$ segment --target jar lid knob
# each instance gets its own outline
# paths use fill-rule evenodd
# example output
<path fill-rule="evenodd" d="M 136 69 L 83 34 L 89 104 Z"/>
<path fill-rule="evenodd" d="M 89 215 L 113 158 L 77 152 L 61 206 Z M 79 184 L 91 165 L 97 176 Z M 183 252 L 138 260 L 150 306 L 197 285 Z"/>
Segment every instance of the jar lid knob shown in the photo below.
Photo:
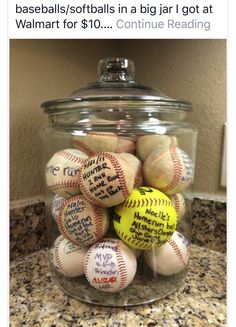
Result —
<path fill-rule="evenodd" d="M 110 58 L 106 58 L 99 61 L 98 68 L 98 72 L 100 80 L 101 81 L 134 81 L 135 71 L 135 65 L 133 61 L 129 59 L 125 58 L 116 57 L 112 57 Z"/>

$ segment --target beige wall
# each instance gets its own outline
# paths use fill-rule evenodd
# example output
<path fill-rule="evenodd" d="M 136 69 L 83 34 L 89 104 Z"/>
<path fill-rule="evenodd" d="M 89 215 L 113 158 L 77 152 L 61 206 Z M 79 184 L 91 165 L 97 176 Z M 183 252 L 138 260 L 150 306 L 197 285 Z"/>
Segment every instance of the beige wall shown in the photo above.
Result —
<path fill-rule="evenodd" d="M 144 83 L 158 88 L 168 95 L 174 98 L 182 98 L 191 101 L 194 109 L 189 120 L 197 127 L 199 132 L 198 139 L 195 186 L 196 192 L 201 192 L 213 194 L 225 194 L 225 189 L 220 187 L 221 160 L 222 148 L 223 126 L 226 119 L 226 40 L 220 40 L 133 40 L 131 41 L 123 41 L 123 46 L 127 51 L 136 64 L 137 70 L 137 78 Z"/>
<path fill-rule="evenodd" d="M 88 42 L 81 40 L 11 40 L 10 49 L 10 166 L 10 189 L 11 199 L 19 199 L 36 196 L 42 194 L 42 182 L 43 178 L 40 171 L 41 153 L 41 141 L 39 137 L 40 128 L 47 122 L 47 116 L 42 111 L 40 104 L 46 100 L 67 96 L 74 90 L 81 86 L 97 79 L 97 63 L 100 58 L 108 55 L 109 56 L 114 54 L 114 47 L 112 41 L 106 41 L 92 40 Z"/>
<path fill-rule="evenodd" d="M 41 148 L 40 144 L 39 133 L 41 126 L 47 122 L 47 118 L 40 108 L 40 105 L 43 101 L 69 95 L 75 89 L 97 79 L 97 61 L 103 57 L 114 56 L 128 56 L 136 62 L 137 79 L 142 82 L 159 88 L 165 93 L 173 97 L 189 99 L 193 104 L 194 112 L 191 119 L 199 129 L 199 137 L 196 173 L 196 191 L 214 194 L 224 194 L 224 190 L 219 189 L 220 163 L 222 140 L 222 127 L 226 119 L 226 86 L 225 75 L 226 45 L 224 40 L 83 40 L 12 40 L 10 47 L 10 143 L 11 199 L 13 200 L 42 195 L 42 176 L 40 176 Z"/>

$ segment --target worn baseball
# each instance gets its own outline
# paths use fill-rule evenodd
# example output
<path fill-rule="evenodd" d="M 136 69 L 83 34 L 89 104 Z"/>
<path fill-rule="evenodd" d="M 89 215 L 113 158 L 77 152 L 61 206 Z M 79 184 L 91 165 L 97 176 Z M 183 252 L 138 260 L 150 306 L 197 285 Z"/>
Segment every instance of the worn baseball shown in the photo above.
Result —
<path fill-rule="evenodd" d="M 144 252 L 144 258 L 147 264 L 154 272 L 159 274 L 168 276 L 179 273 L 188 266 L 189 259 L 190 255 L 190 243 L 183 235 L 176 231 L 172 236 L 170 240 L 158 249 L 153 250 Z"/>
<path fill-rule="evenodd" d="M 79 183 L 83 194 L 88 200 L 97 205 L 104 207 L 111 207 L 124 201 L 132 191 L 134 183 L 134 174 L 126 161 L 119 156 L 119 154 L 108 152 L 100 152 L 99 154 L 89 157 L 84 163 L 81 169 L 79 177 Z"/>
<path fill-rule="evenodd" d="M 63 206 L 66 199 L 65 198 L 60 196 L 56 194 L 53 198 L 52 200 L 51 207 L 51 213 L 55 221 L 57 222 L 58 216 L 60 210 Z"/>
<path fill-rule="evenodd" d="M 84 274 L 84 259 L 88 249 L 87 247 L 82 247 L 74 244 L 70 242 L 61 235 L 55 240 L 55 241 L 52 247 L 49 252 L 50 252 L 50 260 L 55 269 L 62 274 L 67 277 L 76 277 Z"/>
<path fill-rule="evenodd" d="M 153 151 L 147 158 L 144 162 L 143 167 L 144 176 L 145 184 L 149 186 L 153 187 L 168 195 L 172 195 L 183 191 L 189 186 L 192 181 L 193 173 L 193 164 L 189 157 L 184 151 L 177 147 L 172 147 L 164 152 L 163 152 L 158 149 Z"/>
<path fill-rule="evenodd" d="M 115 152 L 118 142 L 118 138 L 116 134 L 111 132 L 99 132 L 91 131 L 84 135 L 77 135 L 73 137 L 73 143 L 74 147 L 84 152 L 88 155 L 90 156 L 95 154 L 98 152 L 108 151 L 109 152 Z"/>
<path fill-rule="evenodd" d="M 169 196 L 174 205 L 177 215 L 177 217 L 178 223 L 184 215 L 186 211 L 186 203 L 184 198 L 182 194 L 181 193 L 177 193 L 177 194 L 170 196 Z"/>
<path fill-rule="evenodd" d="M 119 153 L 120 156 L 127 162 L 134 174 L 134 187 L 140 187 L 143 183 L 143 174 L 142 163 L 137 157 L 130 153 Z"/>
<path fill-rule="evenodd" d="M 135 256 L 128 246 L 124 244 L 121 240 L 113 238 L 106 238 L 94 244 L 88 251 L 85 257 L 84 264 L 85 275 L 90 285 L 97 289 L 101 291 L 108 292 L 117 292 L 122 290 L 128 286 L 132 281 L 135 275 L 137 267 L 137 261 Z"/>
<path fill-rule="evenodd" d="M 90 202 L 82 195 L 77 195 L 65 201 L 63 207 L 59 212 L 59 215 L 57 221 L 58 227 L 62 235 L 71 242 L 80 246 L 87 246 L 92 244 L 96 242 L 103 237 L 107 230 L 109 225 L 109 219 L 108 210 L 105 208 L 99 207 Z"/>
<path fill-rule="evenodd" d="M 143 250 L 147 250 L 159 247 L 169 240 L 176 228 L 177 220 L 176 213 L 172 201 L 163 193 L 155 189 L 148 187 L 139 187 L 141 188 L 134 189 L 128 198 L 121 204 L 114 208 L 114 216 L 113 220 L 114 228 L 118 236 L 128 245 L 137 249 Z"/>
<path fill-rule="evenodd" d="M 117 153 L 122 153 L 124 152 L 134 154 L 135 152 L 135 142 L 133 138 L 129 137 L 118 137 L 117 147 L 115 151 Z"/>
<path fill-rule="evenodd" d="M 81 167 L 84 162 L 88 157 L 85 153 L 75 149 L 65 149 L 55 153 L 50 159 L 47 164 L 45 171 L 46 179 L 46 183 L 50 190 L 54 193 L 66 198 L 73 196 L 73 195 L 81 193 L 80 190 L 78 177 Z"/>
<path fill-rule="evenodd" d="M 148 135 L 142 136 L 137 140 L 136 149 L 136 153 L 139 158 L 143 161 L 148 157 L 151 152 L 157 149 L 159 149 L 159 151 L 164 151 L 168 149 L 173 146 L 177 146 L 178 144 L 177 138 L 174 136 L 164 135 L 160 135 L 154 134 L 156 135 Z"/>

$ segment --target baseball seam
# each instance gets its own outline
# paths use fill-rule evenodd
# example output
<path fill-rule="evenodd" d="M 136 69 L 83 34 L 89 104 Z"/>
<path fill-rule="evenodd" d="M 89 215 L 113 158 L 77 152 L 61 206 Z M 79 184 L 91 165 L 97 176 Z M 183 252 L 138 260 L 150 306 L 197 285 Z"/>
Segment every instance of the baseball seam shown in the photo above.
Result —
<path fill-rule="evenodd" d="M 125 175 L 120 164 L 119 164 L 118 160 L 108 153 L 102 152 L 98 155 L 106 157 L 110 162 L 113 167 L 114 167 L 115 171 L 118 176 L 120 186 L 124 197 L 127 197 L 129 194 L 128 188 L 125 182 Z M 105 207 L 104 203 L 103 201 L 92 196 L 91 197 L 91 193 L 87 189 L 84 183 L 83 182 L 82 171 L 81 169 L 79 176 L 79 183 L 81 192 L 85 195 L 88 200 L 98 205 L 99 206 Z M 120 172 L 119 170 L 120 168 Z"/>
<path fill-rule="evenodd" d="M 91 202 L 99 206 L 105 207 L 104 206 L 104 204 L 99 199 L 92 196 L 91 197 L 91 193 L 87 189 L 84 183 L 83 184 L 82 169 L 81 171 L 78 178 L 79 178 L 79 181 L 80 189 L 83 195 Z"/>
<path fill-rule="evenodd" d="M 120 206 L 125 208 L 137 208 L 147 206 L 171 206 L 172 208 L 173 204 L 171 201 L 171 200 L 155 198 L 146 198 L 144 199 L 140 199 L 136 200 L 130 199 L 126 199 Z"/>
<path fill-rule="evenodd" d="M 171 238 L 168 242 L 172 248 L 176 255 L 176 256 L 180 262 L 184 264 L 185 267 L 187 267 L 187 263 L 185 263 L 183 256 L 180 249 L 179 248 L 176 242 L 172 239 Z"/>
<path fill-rule="evenodd" d="M 148 249 L 148 250 L 153 248 L 153 244 L 148 245 L 144 242 L 133 240 L 131 236 L 128 239 L 128 235 L 123 232 L 121 232 L 117 227 L 116 230 L 117 233 L 124 242 L 129 245 L 130 244 L 131 244 L 138 247 L 140 249 Z M 131 241 L 132 239 L 132 243 Z"/>
<path fill-rule="evenodd" d="M 62 235 L 68 240 L 74 244 L 79 245 L 79 243 L 73 238 L 71 236 L 68 231 L 65 227 L 62 220 L 63 220 L 63 214 L 62 216 L 63 210 L 60 210 L 59 215 L 57 221 L 58 227 Z M 66 201 L 66 205 L 69 202 L 73 201 L 73 199 L 70 199 Z"/>
<path fill-rule="evenodd" d="M 140 163 L 139 167 L 135 175 L 134 182 L 134 186 L 137 187 L 141 186 L 143 182 L 143 175 L 142 177 L 143 172 L 142 168 L 142 164 Z"/>
<path fill-rule="evenodd" d="M 55 184 L 48 185 L 49 188 L 54 192 L 55 192 L 61 189 L 66 188 L 79 188 L 79 181 L 66 180 L 64 181 L 55 183 Z"/>
<path fill-rule="evenodd" d="M 67 275 L 63 265 L 60 259 L 59 252 L 59 248 L 60 244 L 64 241 L 63 240 L 61 237 L 56 241 L 54 251 L 54 257 L 56 264 L 56 269 L 57 267 L 60 269 L 57 269 L 65 275 Z"/>
<path fill-rule="evenodd" d="M 86 254 L 84 261 L 84 269 L 85 275 L 90 284 L 92 285 L 89 280 L 88 269 L 88 265 L 89 261 L 92 251 L 92 250 L 94 247 L 93 245 Z"/>
<path fill-rule="evenodd" d="M 171 159 L 173 163 L 173 166 L 174 170 L 172 179 L 169 184 L 168 183 L 165 187 L 161 187 L 158 189 L 164 193 L 166 193 L 174 189 L 178 184 L 180 180 L 183 173 L 183 170 L 182 163 L 179 156 L 177 152 L 178 148 L 176 147 L 171 147 L 170 149 Z"/>
<path fill-rule="evenodd" d="M 128 274 L 126 266 L 121 250 L 121 242 L 118 242 L 117 250 L 116 254 L 118 270 L 119 270 L 120 280 L 120 284 L 119 289 L 121 290 L 126 287 L 128 279 Z"/>
<path fill-rule="evenodd" d="M 84 153 L 90 156 L 92 156 L 96 154 L 96 152 L 90 148 L 87 144 L 82 141 L 78 140 L 79 139 L 75 139 L 74 138 L 73 143 L 76 147 L 77 145 L 79 150 L 83 150 L 83 152 L 86 152 Z"/>
<path fill-rule="evenodd" d="M 173 198 L 173 203 L 175 208 L 177 212 L 177 214 L 180 209 L 180 205 L 181 205 L 179 196 L 177 195 L 176 194 Z"/>
<path fill-rule="evenodd" d="M 74 163 L 84 163 L 82 162 L 86 159 L 83 159 L 74 154 L 71 153 L 63 150 L 62 150 L 58 152 L 58 155 L 68 160 L 73 162 Z"/>
<path fill-rule="evenodd" d="M 129 192 L 126 181 L 126 177 L 122 167 L 118 160 L 112 154 L 108 153 L 103 153 L 103 154 L 110 162 L 114 168 L 116 173 L 118 176 L 118 178 L 122 193 L 125 198 L 129 195 Z"/>

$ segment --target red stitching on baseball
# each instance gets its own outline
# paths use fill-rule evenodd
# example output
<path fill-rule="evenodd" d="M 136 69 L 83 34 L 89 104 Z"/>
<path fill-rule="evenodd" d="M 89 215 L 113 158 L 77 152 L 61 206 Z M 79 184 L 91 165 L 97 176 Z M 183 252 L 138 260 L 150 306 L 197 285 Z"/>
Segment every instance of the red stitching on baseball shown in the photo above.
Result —
<path fill-rule="evenodd" d="M 72 188 L 77 187 L 75 188 L 79 187 L 79 181 L 77 180 L 71 181 L 73 180 L 68 180 L 66 181 L 58 182 L 54 184 L 50 185 L 47 186 L 53 191 L 56 192 L 58 190 L 65 188 Z"/>
<path fill-rule="evenodd" d="M 175 195 L 173 198 L 173 203 L 175 207 L 176 211 L 179 211 L 180 207 L 180 200 L 178 195 Z"/>
<path fill-rule="evenodd" d="M 121 166 L 116 158 L 114 158 L 112 154 L 104 152 L 99 152 L 99 156 L 103 156 L 107 158 L 110 162 L 115 170 L 115 171 L 118 176 L 118 178 L 122 193 L 123 193 L 124 197 L 127 197 L 129 194 L 128 188 L 126 182 L 125 176 Z M 104 203 L 100 200 L 95 198 L 96 197 L 91 196 L 91 194 L 83 182 L 82 172 L 82 168 L 78 177 L 81 192 L 87 197 L 87 199 L 96 204 L 100 206 L 105 207 Z M 86 160 L 91 160 L 92 156 L 90 158 Z"/>
<path fill-rule="evenodd" d="M 178 148 L 175 146 L 169 149 L 170 152 L 174 170 L 172 179 L 169 184 L 168 183 L 165 187 L 161 187 L 158 189 L 164 193 L 165 193 L 175 188 L 178 184 L 180 180 L 183 173 L 183 168 L 182 163 L 179 156 L 177 152 Z M 181 150 L 178 151 L 181 153 Z"/>
<path fill-rule="evenodd" d="M 124 260 L 122 255 L 121 248 L 121 242 L 116 242 L 118 243 L 117 247 L 117 251 L 116 253 L 118 268 L 119 266 L 125 269 L 120 272 L 119 270 L 120 278 L 120 289 L 122 289 L 126 286 L 128 278 L 128 274 Z"/>
<path fill-rule="evenodd" d="M 102 203 L 102 201 L 97 198 L 93 197 L 89 191 L 83 183 L 82 173 L 80 173 L 78 179 L 79 177 L 79 181 L 80 189 L 84 196 L 91 202 L 99 206 L 105 207 L 104 203 Z"/>
<path fill-rule="evenodd" d="M 88 270 L 88 265 L 89 261 L 92 251 L 93 250 L 95 245 L 93 245 L 89 250 L 86 255 L 84 262 L 84 269 L 85 275 L 88 281 L 89 281 Z"/>
<path fill-rule="evenodd" d="M 57 264 L 56 269 L 57 267 L 58 266 L 62 273 L 66 275 L 66 272 L 61 261 L 60 262 L 59 251 L 59 246 L 63 240 L 62 236 L 61 238 L 60 236 L 56 241 L 54 247 L 55 245 L 54 250 L 54 257 L 56 264 L 56 266 Z"/>
<path fill-rule="evenodd" d="M 89 191 L 86 187 L 83 180 L 82 174 L 83 166 L 79 173 L 78 179 L 80 187 L 81 192 L 84 194 L 89 201 L 99 206 L 105 207 L 104 206 L 104 204 L 97 198 L 93 197 Z M 92 157 L 97 156 L 95 153 L 94 155 L 86 160 L 85 161 L 86 164 L 87 160 L 91 160 Z"/>
<path fill-rule="evenodd" d="M 175 253 L 177 257 L 180 261 L 180 262 L 184 264 L 185 267 L 187 267 L 187 265 L 184 260 L 183 256 L 176 242 L 172 239 L 171 238 L 168 242 L 171 246 Z"/>
<path fill-rule="evenodd" d="M 96 154 L 96 152 L 90 148 L 87 144 L 80 140 L 76 139 L 74 139 L 73 142 L 74 146 L 75 145 L 79 147 L 76 149 L 83 150 L 84 153 L 90 156 L 92 156 Z"/>
<path fill-rule="evenodd" d="M 58 226 L 59 229 L 62 235 L 68 240 L 72 243 L 78 245 L 80 244 L 71 236 L 66 228 L 63 223 L 63 210 L 62 210 L 58 212 L 60 213 L 59 214 L 57 222 Z M 72 202 L 75 200 L 72 198 L 65 201 L 65 205 L 66 207 L 67 203 Z"/>
<path fill-rule="evenodd" d="M 104 155 L 110 161 L 114 168 L 117 175 L 118 175 L 119 183 L 121 187 L 121 192 L 122 190 L 123 195 L 125 198 L 129 196 L 130 192 L 129 193 L 128 187 L 126 181 L 126 177 L 124 173 L 123 169 L 120 163 L 112 154 L 104 152 L 104 153 L 101 154 Z"/>
<path fill-rule="evenodd" d="M 75 163 L 84 163 L 82 162 L 86 159 L 81 158 L 74 154 L 67 152 L 63 150 L 62 150 L 58 152 L 58 155 L 66 159 Z"/>
<path fill-rule="evenodd" d="M 142 173 L 143 175 L 142 165 L 140 161 L 139 167 L 136 173 L 134 180 L 134 187 L 139 187 L 141 186 L 143 182 L 143 178 Z"/>

